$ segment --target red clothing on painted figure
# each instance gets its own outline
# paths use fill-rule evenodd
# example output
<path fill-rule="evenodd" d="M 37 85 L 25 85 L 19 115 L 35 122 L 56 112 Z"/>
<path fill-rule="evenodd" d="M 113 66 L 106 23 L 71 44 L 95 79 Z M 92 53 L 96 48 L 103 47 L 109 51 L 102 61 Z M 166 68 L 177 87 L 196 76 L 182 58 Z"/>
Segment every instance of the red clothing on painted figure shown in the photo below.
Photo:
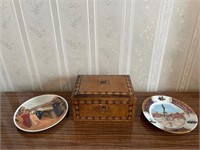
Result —
<path fill-rule="evenodd" d="M 23 119 L 23 123 L 25 126 L 30 127 L 32 126 L 29 113 L 26 113 L 21 116 Z"/>

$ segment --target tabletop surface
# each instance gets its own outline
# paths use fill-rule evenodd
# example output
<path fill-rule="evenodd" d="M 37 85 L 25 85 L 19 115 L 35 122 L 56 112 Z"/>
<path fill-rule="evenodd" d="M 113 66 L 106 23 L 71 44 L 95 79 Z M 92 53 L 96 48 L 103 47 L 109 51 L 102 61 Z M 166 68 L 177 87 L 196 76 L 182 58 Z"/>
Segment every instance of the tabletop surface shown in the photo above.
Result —
<path fill-rule="evenodd" d="M 190 133 L 179 135 L 166 132 L 163 131 L 150 124 L 143 115 L 141 108 L 143 100 L 151 96 L 161 94 L 171 96 L 180 100 L 186 103 L 195 111 L 199 118 L 199 93 L 174 93 L 170 92 L 160 93 L 135 93 L 137 100 L 134 122 L 115 122 L 111 121 L 85 122 L 76 122 L 73 120 L 72 107 L 72 103 L 70 99 L 71 92 L 22 92 L 15 93 L 13 92 L 7 92 L 5 93 L 1 93 L 0 97 L 1 107 L 1 149 L 199 149 L 199 125 Z M 27 133 L 16 128 L 13 122 L 13 115 L 15 111 L 22 103 L 31 98 L 42 94 L 56 94 L 65 98 L 69 104 L 69 111 L 66 117 L 57 125 L 45 131 L 34 133 Z"/>

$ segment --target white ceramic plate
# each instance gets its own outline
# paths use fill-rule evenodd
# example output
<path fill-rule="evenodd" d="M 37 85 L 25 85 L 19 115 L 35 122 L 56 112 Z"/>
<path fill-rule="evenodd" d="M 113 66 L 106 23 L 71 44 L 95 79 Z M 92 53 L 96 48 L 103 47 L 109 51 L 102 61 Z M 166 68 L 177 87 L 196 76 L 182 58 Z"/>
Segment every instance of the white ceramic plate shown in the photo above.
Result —
<path fill-rule="evenodd" d="M 57 124 L 64 118 L 68 111 L 68 104 L 66 100 L 62 97 L 57 95 L 49 94 L 45 94 L 47 95 L 43 95 L 32 98 L 28 100 L 18 107 L 14 114 L 13 119 L 15 126 L 21 130 L 28 132 L 37 132 L 45 130 L 50 128 L 56 125 Z"/>
<path fill-rule="evenodd" d="M 178 134 L 182 134 L 190 132 L 194 129 L 195 129 L 198 123 L 198 119 L 196 113 L 187 105 L 179 100 L 176 99 L 168 96 L 161 95 L 157 95 L 148 98 L 144 100 L 142 107 L 143 113 L 146 118 L 150 122 L 155 126 L 165 131 Z"/>

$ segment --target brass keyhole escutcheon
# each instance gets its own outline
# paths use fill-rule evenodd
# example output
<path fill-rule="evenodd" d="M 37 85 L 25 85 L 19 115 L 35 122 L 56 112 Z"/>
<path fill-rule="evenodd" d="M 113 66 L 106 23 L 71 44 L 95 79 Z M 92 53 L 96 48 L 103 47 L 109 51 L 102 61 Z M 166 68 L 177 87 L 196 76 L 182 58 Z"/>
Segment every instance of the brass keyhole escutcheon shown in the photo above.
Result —
<path fill-rule="evenodd" d="M 100 112 L 106 112 L 108 110 L 108 106 L 106 105 L 100 105 Z"/>

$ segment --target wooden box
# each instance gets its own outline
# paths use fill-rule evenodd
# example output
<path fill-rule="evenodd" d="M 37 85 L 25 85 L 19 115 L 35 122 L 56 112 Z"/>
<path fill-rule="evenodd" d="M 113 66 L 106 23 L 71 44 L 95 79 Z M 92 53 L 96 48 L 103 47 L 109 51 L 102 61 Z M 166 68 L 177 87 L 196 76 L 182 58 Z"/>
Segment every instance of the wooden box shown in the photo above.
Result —
<path fill-rule="evenodd" d="M 134 92 L 129 75 L 79 75 L 77 78 L 75 90 L 72 94 L 73 106 L 73 110 L 74 120 L 78 121 L 99 120 L 128 120 L 133 120 L 135 112 L 136 103 L 136 99 L 134 95 Z"/>

